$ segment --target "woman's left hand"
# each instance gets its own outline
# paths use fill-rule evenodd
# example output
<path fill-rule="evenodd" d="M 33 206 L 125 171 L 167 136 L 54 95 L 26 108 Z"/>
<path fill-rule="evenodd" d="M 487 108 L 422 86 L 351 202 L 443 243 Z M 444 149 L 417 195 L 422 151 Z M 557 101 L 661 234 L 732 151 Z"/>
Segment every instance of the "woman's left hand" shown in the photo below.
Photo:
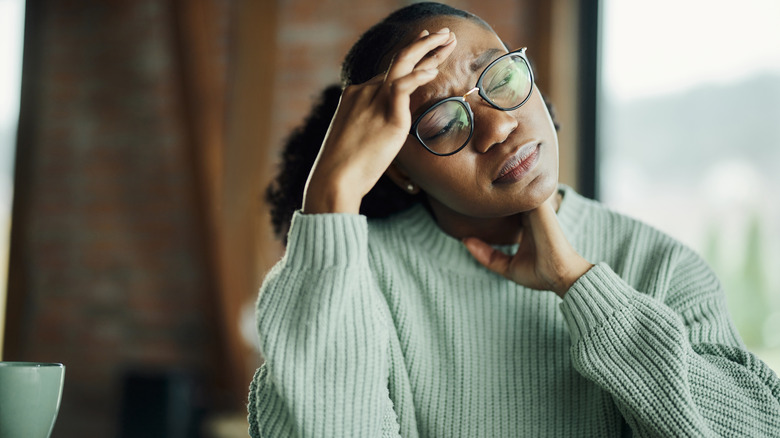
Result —
<path fill-rule="evenodd" d="M 574 249 L 565 236 L 558 222 L 551 200 L 547 200 L 540 206 L 522 215 L 523 226 L 517 253 L 512 257 L 492 247 L 478 238 L 465 238 L 463 242 L 474 257 L 487 268 L 523 286 L 535 289 L 552 291 L 562 298 L 573 284 L 593 266 Z"/>

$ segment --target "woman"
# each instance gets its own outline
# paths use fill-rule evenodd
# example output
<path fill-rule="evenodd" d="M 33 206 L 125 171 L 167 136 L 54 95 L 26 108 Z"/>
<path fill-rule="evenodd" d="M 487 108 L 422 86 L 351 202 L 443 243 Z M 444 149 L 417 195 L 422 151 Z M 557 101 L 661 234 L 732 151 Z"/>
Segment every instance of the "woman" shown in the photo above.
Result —
<path fill-rule="evenodd" d="M 285 196 L 296 183 L 297 145 L 321 146 L 305 185 L 301 209 L 290 221 L 286 256 L 269 273 L 259 294 L 257 317 L 264 363 L 251 384 L 249 406 L 250 433 L 254 436 L 425 437 L 614 436 L 780 436 L 780 382 L 771 370 L 745 350 L 727 315 L 720 285 L 707 266 L 688 248 L 653 229 L 612 212 L 557 183 L 558 147 L 554 125 L 523 51 L 510 52 L 487 24 L 472 14 L 430 2 L 402 8 L 365 33 L 346 57 L 342 78 L 345 87 L 334 116 L 325 101 L 289 143 L 286 164 L 272 193 L 278 231 L 286 233 L 291 202 Z M 326 134 L 308 138 L 333 117 Z"/>

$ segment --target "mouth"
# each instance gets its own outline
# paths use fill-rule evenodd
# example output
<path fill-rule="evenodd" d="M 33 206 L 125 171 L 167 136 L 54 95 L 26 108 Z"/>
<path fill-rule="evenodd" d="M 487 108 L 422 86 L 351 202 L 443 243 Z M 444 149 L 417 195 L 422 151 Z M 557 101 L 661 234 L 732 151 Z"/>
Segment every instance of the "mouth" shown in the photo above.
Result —
<path fill-rule="evenodd" d="M 516 182 L 522 179 L 530 170 L 534 168 L 539 158 L 539 153 L 541 142 L 534 141 L 525 144 L 511 156 L 507 159 L 494 180 L 492 184 L 507 184 Z"/>

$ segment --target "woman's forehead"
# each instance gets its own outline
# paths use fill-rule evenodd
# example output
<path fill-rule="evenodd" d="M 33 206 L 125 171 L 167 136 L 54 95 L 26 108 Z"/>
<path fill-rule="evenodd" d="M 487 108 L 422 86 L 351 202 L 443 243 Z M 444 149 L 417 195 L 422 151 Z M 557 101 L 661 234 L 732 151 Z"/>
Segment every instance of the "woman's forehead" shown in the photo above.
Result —
<path fill-rule="evenodd" d="M 444 27 L 449 28 L 455 35 L 457 43 L 453 51 L 439 67 L 439 71 L 455 74 L 461 76 L 476 72 L 478 74 L 486 67 L 489 62 L 496 58 L 498 53 L 507 52 L 503 43 L 493 30 L 485 27 L 479 22 L 465 18 L 445 16 L 432 18 L 421 22 L 416 30 L 415 35 L 424 30 L 435 32 Z"/>
<path fill-rule="evenodd" d="M 457 40 L 457 45 L 451 54 L 439 67 L 440 74 L 434 80 L 418 89 L 411 97 L 411 108 L 416 113 L 439 100 L 456 95 L 463 94 L 475 85 L 478 77 L 487 65 L 502 54 L 506 52 L 506 48 L 494 32 L 473 21 L 456 17 L 437 17 L 437 20 L 428 20 L 422 23 L 419 31 L 425 29 L 434 32 L 444 27 L 448 27 L 455 33 Z"/>
<path fill-rule="evenodd" d="M 476 85 L 478 77 L 491 62 L 507 52 L 504 48 L 490 47 L 486 48 L 478 47 L 468 51 L 464 50 L 458 51 L 458 47 L 439 67 L 439 73 L 435 79 L 419 88 L 419 96 L 421 103 L 430 100 L 439 100 L 443 98 L 464 94 Z"/>

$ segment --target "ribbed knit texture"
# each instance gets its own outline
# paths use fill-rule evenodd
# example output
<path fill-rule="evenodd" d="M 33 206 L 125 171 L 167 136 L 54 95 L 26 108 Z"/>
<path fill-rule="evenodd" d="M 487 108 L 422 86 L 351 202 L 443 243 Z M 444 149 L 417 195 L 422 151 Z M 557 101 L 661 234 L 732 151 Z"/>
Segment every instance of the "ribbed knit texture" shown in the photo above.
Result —
<path fill-rule="evenodd" d="M 251 384 L 249 402 L 250 435 L 257 437 L 522 437 L 699 436 L 780 437 L 780 381 L 768 367 L 745 350 L 727 314 L 720 284 L 703 261 L 688 248 L 648 226 L 610 211 L 563 186 L 564 197 L 557 216 L 571 244 L 596 266 L 575 283 L 562 300 L 550 292 L 529 290 L 490 272 L 476 262 L 461 243 L 442 232 L 421 205 L 386 220 L 370 220 L 354 214 L 294 215 L 286 255 L 268 275 L 259 294 L 257 316 L 261 350 L 266 360 Z"/>

